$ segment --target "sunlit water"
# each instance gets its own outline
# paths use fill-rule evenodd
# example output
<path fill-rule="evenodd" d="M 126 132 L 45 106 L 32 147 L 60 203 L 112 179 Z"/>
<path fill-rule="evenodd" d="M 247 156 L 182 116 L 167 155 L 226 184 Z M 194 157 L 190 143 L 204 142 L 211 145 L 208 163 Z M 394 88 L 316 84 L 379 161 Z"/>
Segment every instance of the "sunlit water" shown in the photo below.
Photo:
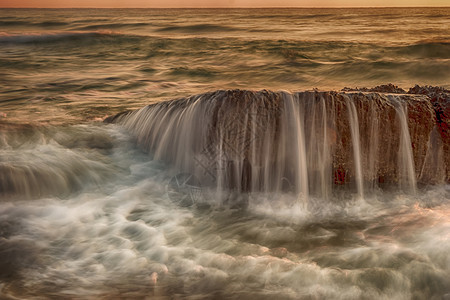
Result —
<path fill-rule="evenodd" d="M 176 10 L 135 9 L 127 10 L 26 10 L 1 9 L 0 15 L 0 71 L 2 82 L 0 86 L 1 112 L 16 121 L 24 115 L 15 108 L 19 103 L 22 110 L 31 111 L 34 121 L 65 122 L 91 119 L 131 108 L 139 108 L 152 102 L 226 88 L 285 90 L 302 90 L 316 88 L 328 90 L 384 84 L 391 82 L 407 89 L 415 84 L 449 86 L 450 62 L 449 8 L 390 8 L 386 9 L 340 9 Z"/>
<path fill-rule="evenodd" d="M 0 76 L 0 298 L 21 299 L 207 298 L 256 299 L 450 299 L 450 185 L 420 186 L 416 194 L 376 189 L 362 194 L 352 192 L 338 193 L 326 200 L 312 196 L 307 203 L 296 201 L 291 194 L 251 194 L 248 209 L 233 209 L 216 201 L 212 193 L 204 193 L 211 206 L 186 208 L 176 205 L 167 195 L 167 185 L 174 174 L 168 166 L 154 160 L 137 146 L 134 138 L 122 126 L 100 123 L 104 117 L 126 109 L 139 108 L 150 103 L 221 88 L 309 89 L 316 86 L 327 89 L 394 82 L 406 88 L 415 83 L 449 86 L 448 9 L 386 10 L 234 10 L 230 12 L 187 10 L 83 10 L 0 10 Z"/>

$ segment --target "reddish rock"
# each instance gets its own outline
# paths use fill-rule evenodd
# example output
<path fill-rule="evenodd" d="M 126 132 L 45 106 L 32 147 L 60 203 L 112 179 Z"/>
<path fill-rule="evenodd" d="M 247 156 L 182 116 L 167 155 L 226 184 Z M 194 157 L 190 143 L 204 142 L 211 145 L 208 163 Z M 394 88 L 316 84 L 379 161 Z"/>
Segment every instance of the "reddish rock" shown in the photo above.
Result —
<path fill-rule="evenodd" d="M 355 149 L 359 149 L 361 179 L 365 186 L 400 185 L 406 176 L 414 177 L 413 181 L 419 179 L 424 183 L 437 183 L 440 179 L 433 167 L 438 162 L 445 166 L 446 180 L 449 180 L 450 161 L 449 116 L 450 109 L 448 91 L 431 88 L 414 87 L 408 94 L 394 85 L 385 85 L 367 91 L 325 92 L 316 91 L 293 93 L 233 90 L 218 91 L 151 105 L 140 110 L 107 119 L 122 124 L 136 136 L 138 143 L 156 159 L 166 161 L 179 171 L 195 174 L 203 183 L 243 192 L 256 191 L 278 191 L 288 189 L 302 193 L 311 193 L 326 197 L 329 193 L 332 185 L 354 186 L 359 172 L 356 163 Z M 438 128 L 441 140 L 432 145 L 434 128 Z M 405 171 L 409 155 L 414 165 Z M 407 127 L 406 133 L 402 128 L 402 121 Z M 360 136 L 355 145 L 356 133 Z M 402 145 L 402 135 L 405 140 Z"/>

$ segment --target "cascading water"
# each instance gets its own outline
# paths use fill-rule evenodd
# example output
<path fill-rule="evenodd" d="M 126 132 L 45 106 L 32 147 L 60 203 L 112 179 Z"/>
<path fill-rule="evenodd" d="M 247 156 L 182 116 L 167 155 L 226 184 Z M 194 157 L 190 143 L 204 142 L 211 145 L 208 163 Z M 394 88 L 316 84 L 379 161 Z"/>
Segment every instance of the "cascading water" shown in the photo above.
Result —
<path fill-rule="evenodd" d="M 400 102 L 394 100 L 395 107 L 400 124 L 401 131 L 400 132 L 400 145 L 398 154 L 399 156 L 398 160 L 399 166 L 399 186 L 403 191 L 409 192 L 416 193 L 417 184 L 416 183 L 416 174 L 414 165 L 414 161 L 412 153 L 411 141 L 407 121 L 407 108 L 405 108 L 404 104 Z"/>
<path fill-rule="evenodd" d="M 358 196 L 363 199 L 364 194 L 363 181 L 361 161 L 360 140 L 359 125 L 358 116 L 356 110 L 355 104 L 346 97 L 346 102 L 348 109 L 350 125 L 351 136 L 353 149 L 353 155 L 355 174 L 355 180 L 357 188 Z"/>
<path fill-rule="evenodd" d="M 76 191 L 89 186 L 101 185 L 114 176 L 115 170 L 108 165 L 109 161 L 105 160 L 103 156 L 93 150 L 98 149 L 105 151 L 113 147 L 111 138 L 105 134 L 96 132 L 84 126 L 77 127 L 58 132 L 41 127 L 19 127 L 1 128 L 4 130 L 0 136 L 0 145 L 2 149 L 0 163 L 0 199 L 32 199 L 54 195 L 65 197 Z M 72 135 L 78 137 L 73 139 Z"/>
<path fill-rule="evenodd" d="M 284 148 L 292 147 L 293 159 L 295 173 L 294 180 L 291 180 L 296 188 L 303 203 L 307 203 L 309 195 L 308 176 L 308 165 L 306 157 L 306 152 L 304 126 L 305 111 L 297 96 L 287 95 L 285 94 L 283 99 L 285 104 L 284 111 L 286 116 L 285 119 L 288 124 L 283 128 L 290 128 L 291 130 L 283 131 L 282 135 L 286 137 Z M 291 131 L 292 136 L 286 135 L 283 133 Z M 279 178 L 271 178 L 276 181 L 280 181 Z M 292 140 L 292 145 L 289 141 L 290 137 Z"/>
<path fill-rule="evenodd" d="M 296 299 L 304 297 L 334 299 L 405 299 L 444 298 L 450 295 L 450 272 L 448 264 L 450 221 L 449 217 L 448 152 L 444 116 L 437 117 L 436 107 L 426 95 L 391 95 L 369 92 L 258 92 L 233 90 L 213 92 L 152 105 L 111 117 L 107 121 L 119 123 L 64 126 L 18 126 L 0 123 L 0 299 L 69 298 L 104 299 L 193 297 L 242 299 L 263 298 Z"/>
<path fill-rule="evenodd" d="M 415 193 L 418 175 L 415 170 L 424 170 L 425 156 L 430 155 L 424 147 L 412 147 L 413 142 L 428 145 L 434 124 L 434 111 L 430 102 L 418 95 L 385 95 L 377 93 L 331 93 L 325 92 L 275 93 L 266 91 L 256 92 L 235 90 L 231 91 L 219 91 L 148 106 L 140 110 L 118 116 L 113 120 L 122 124 L 136 136 L 138 144 L 151 154 L 154 159 L 163 161 L 172 166 L 174 172 L 192 173 L 204 187 L 213 190 L 226 198 L 248 193 L 295 193 L 305 204 L 311 196 L 323 199 L 330 199 L 330 194 L 339 189 L 354 190 L 361 199 L 367 189 L 372 190 L 381 187 L 396 186 L 405 191 Z M 421 127 L 415 125 L 414 118 L 420 111 Z"/>

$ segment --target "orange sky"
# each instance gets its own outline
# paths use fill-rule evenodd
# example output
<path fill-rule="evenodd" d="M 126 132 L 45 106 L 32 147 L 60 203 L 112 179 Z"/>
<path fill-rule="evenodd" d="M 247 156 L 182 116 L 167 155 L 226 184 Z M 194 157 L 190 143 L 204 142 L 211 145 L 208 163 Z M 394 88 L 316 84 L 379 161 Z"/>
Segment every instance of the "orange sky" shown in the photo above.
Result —
<path fill-rule="evenodd" d="M 449 6 L 449 0 L 0 0 L 0 7 L 95 7 L 281 7 L 285 6 L 292 7 L 323 7 L 346 6 Z"/>

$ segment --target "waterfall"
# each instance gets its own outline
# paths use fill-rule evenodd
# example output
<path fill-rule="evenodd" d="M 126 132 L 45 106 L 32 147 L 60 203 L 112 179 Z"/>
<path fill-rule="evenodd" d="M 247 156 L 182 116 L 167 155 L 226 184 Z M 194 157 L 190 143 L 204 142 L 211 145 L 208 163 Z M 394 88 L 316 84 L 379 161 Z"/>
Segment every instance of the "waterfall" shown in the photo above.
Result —
<path fill-rule="evenodd" d="M 418 169 L 422 178 L 428 178 L 424 172 L 432 172 L 432 168 L 427 166 L 443 156 L 433 157 L 443 151 L 434 147 L 432 153 L 428 150 L 432 131 L 436 127 L 433 107 L 428 98 L 422 95 L 387 95 L 379 93 L 343 92 L 299 92 L 295 93 L 262 91 L 222 90 L 150 105 L 139 110 L 116 116 L 110 120 L 124 126 L 136 137 L 137 143 L 155 159 L 166 162 L 174 173 L 189 173 L 197 177 L 203 186 L 211 189 L 226 198 L 231 194 L 264 193 L 293 193 L 305 204 L 311 196 L 329 200 L 334 190 L 350 190 L 355 186 L 358 197 L 363 197 L 366 191 L 387 187 L 395 187 L 414 193 L 417 187 Z"/>
<path fill-rule="evenodd" d="M 405 191 L 416 193 L 417 184 L 416 183 L 416 175 L 413 156 L 412 153 L 411 140 L 407 120 L 407 108 L 400 102 L 394 101 L 397 114 L 400 124 L 401 131 L 400 132 L 400 144 L 398 154 L 399 171 L 399 181 L 400 187 Z"/>
<path fill-rule="evenodd" d="M 364 196 L 363 181 L 361 161 L 360 138 L 358 117 L 356 109 L 354 102 L 350 101 L 348 97 L 346 97 L 347 106 L 349 115 L 350 126 L 351 136 L 353 148 L 353 156 L 355 171 L 355 178 L 357 189 L 358 195 L 361 199 Z"/>
<path fill-rule="evenodd" d="M 308 180 L 308 168 L 306 156 L 306 150 L 304 132 L 304 109 L 301 108 L 302 104 L 295 95 L 284 94 L 285 116 L 284 120 L 288 122 L 288 125 L 284 128 L 292 128 L 292 136 L 290 137 L 292 140 L 292 152 L 297 155 L 292 158 L 295 172 L 295 179 L 294 184 L 298 189 L 300 199 L 305 204 L 308 200 L 309 195 Z M 289 136 L 288 132 L 284 130 L 283 135 L 285 136 Z M 289 147 L 289 141 L 288 144 L 284 147 Z"/>

